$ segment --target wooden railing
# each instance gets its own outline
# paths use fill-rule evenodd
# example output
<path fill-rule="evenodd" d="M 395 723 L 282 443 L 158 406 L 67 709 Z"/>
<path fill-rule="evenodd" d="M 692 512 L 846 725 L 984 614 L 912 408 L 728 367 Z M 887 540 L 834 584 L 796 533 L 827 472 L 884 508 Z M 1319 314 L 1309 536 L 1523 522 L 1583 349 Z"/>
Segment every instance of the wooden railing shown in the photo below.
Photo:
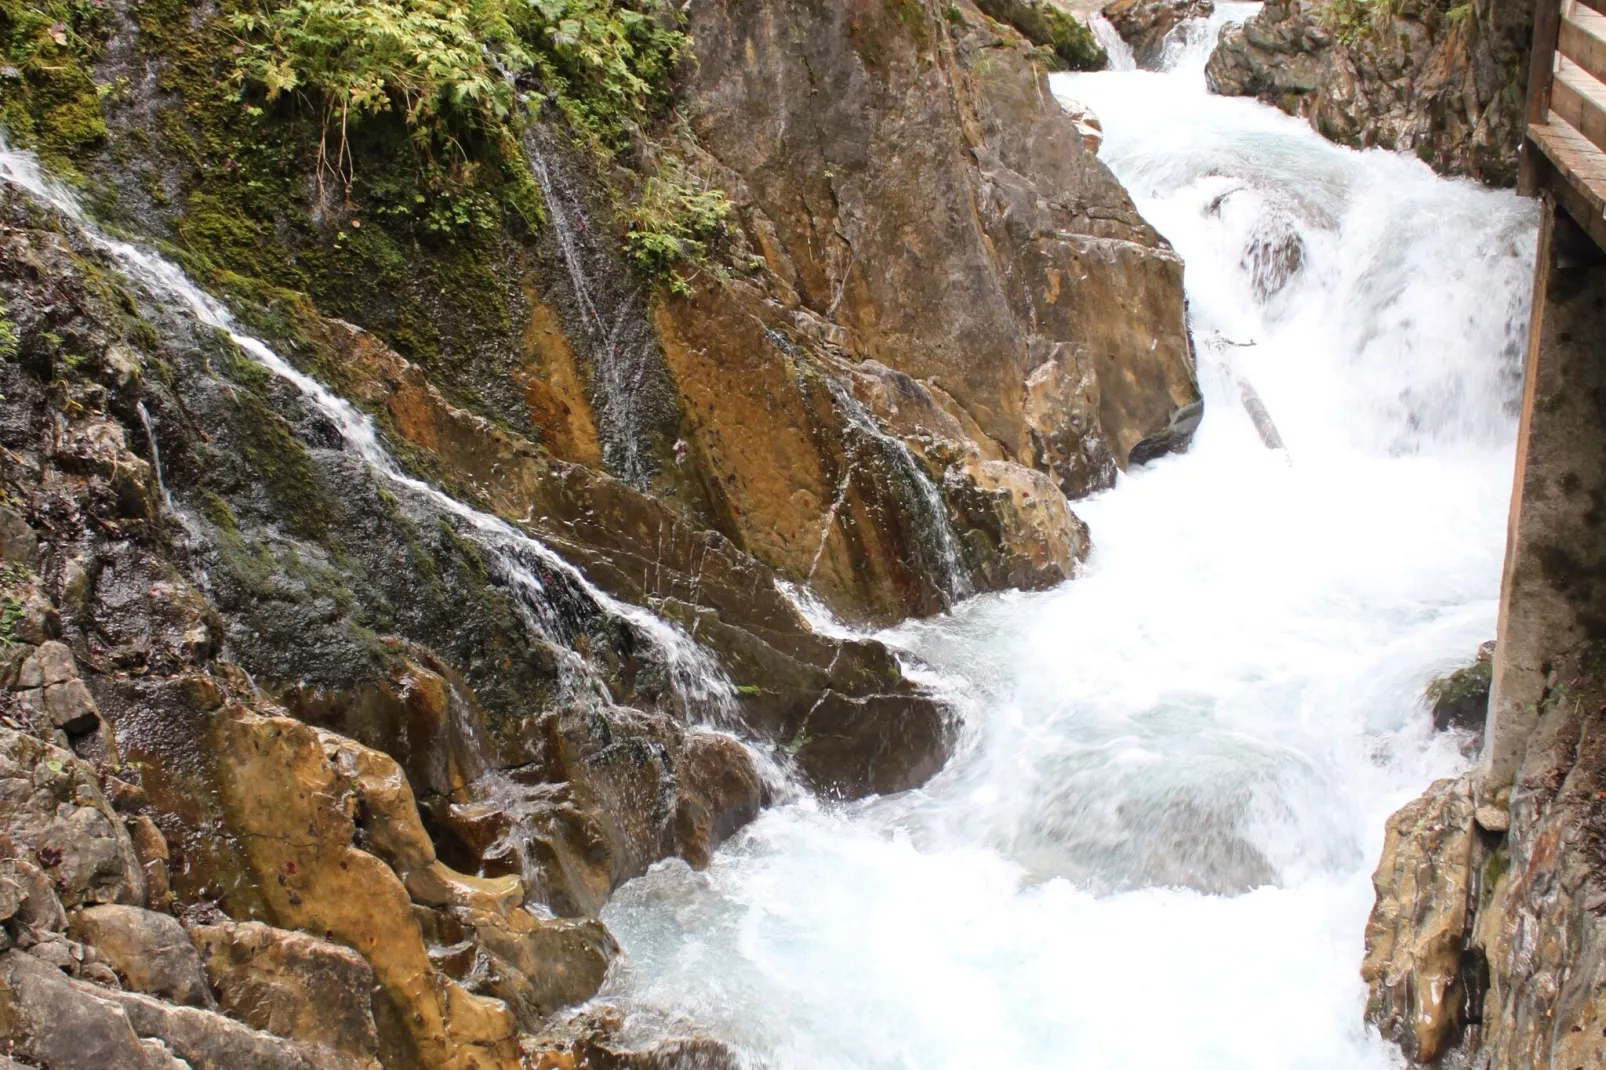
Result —
<path fill-rule="evenodd" d="M 1527 129 L 1522 152 L 1518 191 L 1531 196 L 1548 190 L 1599 245 L 1606 249 L 1606 13 L 1606 0 L 1539 0 L 1536 12 L 1527 101 Z"/>

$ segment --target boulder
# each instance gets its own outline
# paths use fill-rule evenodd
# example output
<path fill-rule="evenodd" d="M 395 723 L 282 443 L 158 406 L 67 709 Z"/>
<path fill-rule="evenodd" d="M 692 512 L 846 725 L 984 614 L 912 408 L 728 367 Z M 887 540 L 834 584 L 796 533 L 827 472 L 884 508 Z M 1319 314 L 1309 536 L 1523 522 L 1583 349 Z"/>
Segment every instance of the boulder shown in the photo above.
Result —
<path fill-rule="evenodd" d="M 1089 30 L 1071 10 L 1057 0 L 976 0 L 978 8 L 990 17 L 1013 26 L 1034 43 L 1049 50 L 1066 69 L 1084 71 L 1101 70 L 1107 66 L 1108 58 Z"/>
<path fill-rule="evenodd" d="M 1383 852 L 1373 882 L 1378 897 L 1366 927 L 1366 952 L 1361 974 L 1369 989 L 1366 1017 L 1388 1038 L 1400 1044 L 1408 1058 L 1430 1064 L 1457 1042 L 1465 1022 L 1463 961 L 1472 923 L 1468 889 L 1473 886 L 1474 806 L 1468 780 L 1442 780 L 1389 819 Z"/>
<path fill-rule="evenodd" d="M 95 949 L 103 960 L 115 969 L 128 988 L 185 1005 L 210 1008 L 215 1006 L 200 958 L 183 927 L 174 917 L 132 906 L 107 904 L 78 909 L 68 917 L 69 932 L 73 938 Z"/>
<path fill-rule="evenodd" d="M 67 978 L 61 971 L 14 949 L 0 954 L 0 1031 L 6 1036 L 10 1052 L 41 1066 L 93 1070 L 185 1070 L 187 1064 L 178 1060 L 160 1041 L 142 1039 L 113 994 Z"/>
<path fill-rule="evenodd" d="M 1475 734 L 1481 739 L 1487 715 L 1493 671 L 1493 644 L 1486 644 L 1473 663 L 1437 679 L 1428 685 L 1424 696 L 1430 707 L 1435 731 L 1454 729 Z"/>
<path fill-rule="evenodd" d="M 505 1001 L 519 1016 L 521 1025 L 528 1030 L 540 1029 L 544 1018 L 565 1007 L 581 1004 L 595 996 L 620 948 L 604 925 L 596 919 L 538 919 L 522 909 L 503 914 L 469 911 L 463 917 L 477 947 L 492 960 L 490 975 L 483 984 L 484 991 Z"/>
<path fill-rule="evenodd" d="M 1059 487 L 1045 473 L 1006 461 L 986 461 L 972 454 L 949 468 L 944 479 L 949 498 L 971 528 L 969 543 L 979 571 L 988 577 L 989 586 L 1032 590 L 1045 589 L 1071 578 L 1091 549 L 1086 525 L 1073 513 Z"/>
<path fill-rule="evenodd" d="M 732 737 L 708 732 L 690 732 L 675 772 L 679 798 L 678 825 L 679 854 L 695 868 L 705 868 L 717 846 L 757 816 L 764 798 L 764 787 L 745 748 Z"/>
<path fill-rule="evenodd" d="M 254 922 L 225 922 L 193 927 L 189 932 L 224 1012 L 258 1030 L 340 1052 L 359 1060 L 377 1060 L 378 1042 L 370 995 L 375 983 L 372 969 L 357 952 L 303 933 L 289 931 Z"/>
<path fill-rule="evenodd" d="M 827 690 L 802 723 L 790 746 L 798 769 L 816 791 L 835 798 L 853 798 L 870 794 L 893 794 L 919 785 L 939 770 L 955 736 L 955 726 L 940 711 L 904 703 L 892 696 L 858 700 Z"/>

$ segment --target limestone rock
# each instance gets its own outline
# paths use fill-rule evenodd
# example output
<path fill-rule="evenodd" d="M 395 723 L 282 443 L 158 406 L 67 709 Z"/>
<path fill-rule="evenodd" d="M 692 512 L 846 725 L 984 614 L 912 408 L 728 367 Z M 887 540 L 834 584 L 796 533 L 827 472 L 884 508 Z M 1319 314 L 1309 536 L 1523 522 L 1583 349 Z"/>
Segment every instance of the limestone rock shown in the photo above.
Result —
<path fill-rule="evenodd" d="M 1003 456 L 1037 465 L 1023 411 L 1026 381 L 1058 345 L 1082 344 L 1097 384 L 1096 421 L 1078 433 L 1121 466 L 1185 446 L 1198 399 L 1181 293 L 1181 262 L 1141 218 L 1042 81 L 1042 71 L 1009 31 L 959 3 L 948 26 L 929 8 L 854 10 L 812 1 L 775 8 L 720 2 L 690 8 L 699 61 L 687 112 L 699 141 L 724 171 L 769 272 L 796 293 L 795 327 L 780 323 L 739 284 L 657 309 L 664 354 L 691 420 L 692 453 L 717 477 L 731 538 L 789 577 L 807 577 L 830 606 L 846 615 L 885 620 L 885 586 L 898 581 L 895 546 L 883 562 L 873 542 L 886 526 L 854 483 L 819 445 L 830 442 L 833 417 L 814 390 L 815 347 L 790 341 L 825 320 L 816 336 L 849 363 L 873 362 L 940 389 Z"/>
<path fill-rule="evenodd" d="M 404 877 L 435 862 L 435 849 L 420 820 L 411 786 L 397 762 L 383 753 L 327 731 L 320 731 L 319 736 L 327 759 L 356 796 L 358 807 L 356 821 L 366 837 L 368 847 Z"/>
<path fill-rule="evenodd" d="M 69 916 L 69 931 L 73 938 L 91 946 L 116 970 L 130 989 L 185 1005 L 210 1008 L 215 1006 L 200 959 L 184 928 L 171 916 L 132 906 L 108 904 L 79 909 Z"/>
<path fill-rule="evenodd" d="M 843 799 L 868 794 L 892 794 L 921 784 L 937 771 L 951 744 L 955 729 L 941 712 L 904 704 L 892 696 L 855 700 L 827 690 L 803 722 L 792 744 L 798 768 L 817 791 Z"/>
<path fill-rule="evenodd" d="M 677 819 L 681 856 L 695 868 L 704 868 L 709 862 L 713 852 L 722 842 L 757 816 L 764 797 L 763 785 L 745 749 L 735 740 L 727 736 L 705 732 L 688 734 L 682 758 L 676 772 L 680 798 Z"/>
<path fill-rule="evenodd" d="M 380 1021 L 381 1043 L 409 1051 L 420 1067 L 437 1068 L 515 1066 L 514 1023 L 504 1004 L 473 997 L 449 980 L 438 976 L 431 965 L 401 879 L 380 859 L 352 846 L 357 826 L 343 805 L 343 778 L 325 754 L 324 742 L 313 728 L 288 718 L 262 716 L 241 710 L 221 711 L 213 738 L 224 808 L 231 826 L 239 831 L 273 917 L 282 926 L 318 932 L 359 952 L 372 966 L 379 990 L 396 1010 L 390 1034 Z"/>
<path fill-rule="evenodd" d="M 1096 154 L 1101 146 L 1104 135 L 1101 121 L 1089 107 L 1065 96 L 1056 95 L 1056 99 L 1062 109 L 1074 125 L 1088 151 Z"/>
<path fill-rule="evenodd" d="M 0 561 L 26 566 L 34 564 L 37 551 L 37 537 L 24 517 L 13 508 L 6 506 L 0 508 Z"/>
<path fill-rule="evenodd" d="M 375 977 L 367 962 L 356 952 L 306 934 L 279 929 L 255 922 L 198 926 L 189 932 L 224 1012 L 258 1030 L 343 1052 L 359 1060 L 377 1060 L 378 1040 L 370 997 Z"/>
<path fill-rule="evenodd" d="M 1079 562 L 1086 559 L 1090 546 L 1087 528 L 1073 513 L 1057 485 L 1045 473 L 1006 461 L 985 461 L 973 456 L 949 468 L 945 481 L 949 494 L 975 534 L 985 533 L 991 544 L 980 556 L 979 569 L 989 576 L 989 586 L 1044 590 L 1072 577 Z"/>
<path fill-rule="evenodd" d="M 518 1015 L 525 1029 L 539 1029 L 543 1018 L 564 1007 L 580 1004 L 595 996 L 620 948 L 604 925 L 595 919 L 538 919 L 522 909 L 503 914 L 468 911 L 464 918 L 478 948 L 491 958 L 490 974 L 481 985 L 484 991 L 505 1001 Z"/>
<path fill-rule="evenodd" d="M 50 878 L 37 867 L 18 859 L 0 860 L 0 877 L 7 889 L 7 906 L 11 913 L 9 917 L 18 933 L 19 942 L 29 939 L 36 939 L 46 933 L 61 933 L 67 929 L 67 917 Z"/>
<path fill-rule="evenodd" d="M 513 910 L 521 904 L 524 898 L 523 882 L 517 876 L 509 875 L 496 878 L 482 878 L 458 873 L 437 860 L 424 867 L 408 873 L 405 882 L 408 891 L 416 902 L 430 906 L 449 906 L 501 914 Z"/>
<path fill-rule="evenodd" d="M 146 883 L 146 905 L 153 910 L 167 909 L 172 899 L 169 868 L 170 854 L 164 837 L 152 819 L 144 814 L 129 818 L 126 826 Z"/>
<path fill-rule="evenodd" d="M 1493 664 L 1492 655 L 1486 657 L 1480 650 L 1480 655 L 1472 664 L 1433 681 L 1424 694 L 1431 708 L 1434 728 L 1438 732 L 1453 729 L 1482 734 L 1487 716 Z"/>
<path fill-rule="evenodd" d="M 191 1007 L 175 1006 L 137 993 L 117 992 L 105 996 L 121 1008 L 136 1034 L 160 1040 L 167 1050 L 194 1070 L 377 1070 L 376 1062 L 357 1059 L 335 1051 L 262 1033 L 223 1015 Z"/>
<path fill-rule="evenodd" d="M 1386 1037 L 1399 1043 L 1408 1057 L 1421 1063 L 1432 1062 L 1458 1041 L 1464 1021 L 1463 955 L 1472 925 L 1468 900 L 1473 890 L 1473 804 L 1468 781 L 1440 780 L 1423 796 L 1389 819 L 1383 854 L 1373 881 L 1378 897 L 1366 929 L 1366 957 L 1361 972 L 1370 989 L 1366 1015 Z"/>
<path fill-rule="evenodd" d="M 1205 18 L 1214 13 L 1214 0 L 1116 0 L 1105 6 L 1102 13 L 1132 50 L 1134 59 L 1140 68 L 1157 69 L 1163 54 L 1166 39 L 1176 27 L 1187 20 Z"/>

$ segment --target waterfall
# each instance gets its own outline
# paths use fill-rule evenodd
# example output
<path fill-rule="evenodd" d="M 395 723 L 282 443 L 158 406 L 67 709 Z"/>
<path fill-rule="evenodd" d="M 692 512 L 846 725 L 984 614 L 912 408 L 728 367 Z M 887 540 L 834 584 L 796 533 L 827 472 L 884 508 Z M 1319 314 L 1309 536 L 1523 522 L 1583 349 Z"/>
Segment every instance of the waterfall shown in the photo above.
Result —
<path fill-rule="evenodd" d="M 1206 41 L 1253 6 L 1221 5 L 1166 70 L 1054 75 L 1054 89 L 1098 113 L 1107 135 L 1100 155 L 1181 257 L 1207 412 L 1188 453 L 1156 459 L 1077 508 L 1100 537 L 1079 578 L 1047 593 L 986 594 L 881 636 L 917 656 L 964 714 L 965 735 L 950 766 L 921 790 L 837 810 L 803 803 L 769 809 L 701 874 L 670 863 L 621 889 L 603 912 L 629 963 L 603 993 L 643 1023 L 666 1019 L 710 1030 L 773 1070 L 950 1070 L 978 1066 L 1039 1070 L 1397 1070 L 1399 1057 L 1363 1026 L 1362 939 L 1386 816 L 1464 763 L 1454 738 L 1433 735 L 1421 688 L 1494 634 L 1535 229 L 1535 208 L 1510 194 L 1439 179 L 1413 158 L 1335 148 L 1296 119 L 1251 101 L 1208 96 L 1202 74 Z M 1250 382 L 1288 451 L 1269 450 L 1240 390 Z"/>
<path fill-rule="evenodd" d="M 947 608 L 975 592 L 959 556 L 958 545 L 941 494 L 903 442 L 885 433 L 861 404 L 836 379 L 827 379 L 836 407 L 858 440 L 858 445 L 848 444 L 847 470 L 844 474 L 843 494 L 855 468 L 876 459 L 885 471 L 885 483 L 894 490 L 910 528 L 920 558 L 918 565 L 922 574 L 932 580 Z M 826 524 L 835 523 L 836 507 L 832 508 Z M 829 529 L 822 533 L 821 551 Z"/>
<path fill-rule="evenodd" d="M 72 193 L 46 177 L 30 155 L 13 151 L 0 141 L 0 180 L 55 208 L 131 280 L 143 285 L 155 299 L 187 311 L 198 323 L 226 334 L 246 356 L 293 386 L 338 429 L 343 441 L 383 482 L 438 513 L 456 520 L 486 553 L 494 576 L 513 594 L 526 626 L 564 654 L 558 669 L 574 696 L 609 701 L 602 679 L 573 647 L 588 621 L 602 615 L 625 623 L 640 637 L 669 682 L 683 720 L 729 726 L 735 723 L 735 689 L 713 657 L 676 627 L 641 608 L 619 602 L 592 585 L 581 572 L 542 543 L 499 518 L 478 511 L 403 471 L 381 443 L 373 422 L 357 408 L 287 362 L 263 341 L 239 331 L 226 307 L 194 285 L 176 265 L 154 253 L 106 235 L 85 216 Z M 149 435 L 149 420 L 141 404 L 139 413 Z M 153 463 L 156 457 L 154 435 L 151 439 Z"/>
<path fill-rule="evenodd" d="M 159 448 L 149 415 L 144 402 L 140 400 L 135 407 L 146 437 L 150 452 L 153 471 L 163 503 L 171 510 L 172 500 L 166 486 L 162 470 Z"/>
<path fill-rule="evenodd" d="M 1128 71 L 1137 69 L 1135 58 L 1131 48 L 1114 27 L 1102 14 L 1095 13 L 1090 19 L 1088 25 L 1096 41 L 1105 51 L 1108 57 L 1108 69 L 1112 71 Z"/>
<path fill-rule="evenodd" d="M 629 279 L 619 259 L 602 247 L 587 220 L 582 194 L 557 154 L 544 144 L 541 132 L 533 127 L 522 140 L 526 160 L 545 201 L 548 220 L 568 282 L 590 367 L 591 391 L 606 468 L 637 489 L 647 489 L 656 470 L 648 446 L 663 417 L 658 399 L 668 391 L 655 337 L 647 321 L 642 283 Z"/>

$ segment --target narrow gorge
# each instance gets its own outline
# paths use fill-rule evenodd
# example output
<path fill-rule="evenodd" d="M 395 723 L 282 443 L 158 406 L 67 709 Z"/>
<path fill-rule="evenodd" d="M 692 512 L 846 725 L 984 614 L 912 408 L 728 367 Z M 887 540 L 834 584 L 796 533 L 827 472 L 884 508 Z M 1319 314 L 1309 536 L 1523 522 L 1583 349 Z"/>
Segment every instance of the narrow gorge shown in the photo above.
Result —
<path fill-rule="evenodd" d="M 1587 382 L 1524 378 L 1535 270 L 1585 255 L 1515 183 L 1533 8 L 1117 0 L 1101 13 L 1050 0 L 0 0 L 0 1064 L 29 1068 L 603 1070 L 1324 1067 L 1596 1065 L 1606 1054 L 1591 973 L 1605 946 L 1593 880 L 1587 581 L 1573 578 L 1565 666 L 1543 551 L 1512 619 L 1500 597 L 1514 464 L 1536 485 L 1597 440 Z M 1595 290 L 1554 282 L 1544 323 L 1563 340 L 1592 331 Z M 1491 664 L 1496 702 L 1537 673 L 1535 747 L 1519 704 L 1484 732 Z M 1529 541 L 1572 539 L 1540 504 Z M 1535 393 L 1574 423 L 1531 429 Z M 1558 1009 L 1579 1039 L 1541 1036 Z"/>

